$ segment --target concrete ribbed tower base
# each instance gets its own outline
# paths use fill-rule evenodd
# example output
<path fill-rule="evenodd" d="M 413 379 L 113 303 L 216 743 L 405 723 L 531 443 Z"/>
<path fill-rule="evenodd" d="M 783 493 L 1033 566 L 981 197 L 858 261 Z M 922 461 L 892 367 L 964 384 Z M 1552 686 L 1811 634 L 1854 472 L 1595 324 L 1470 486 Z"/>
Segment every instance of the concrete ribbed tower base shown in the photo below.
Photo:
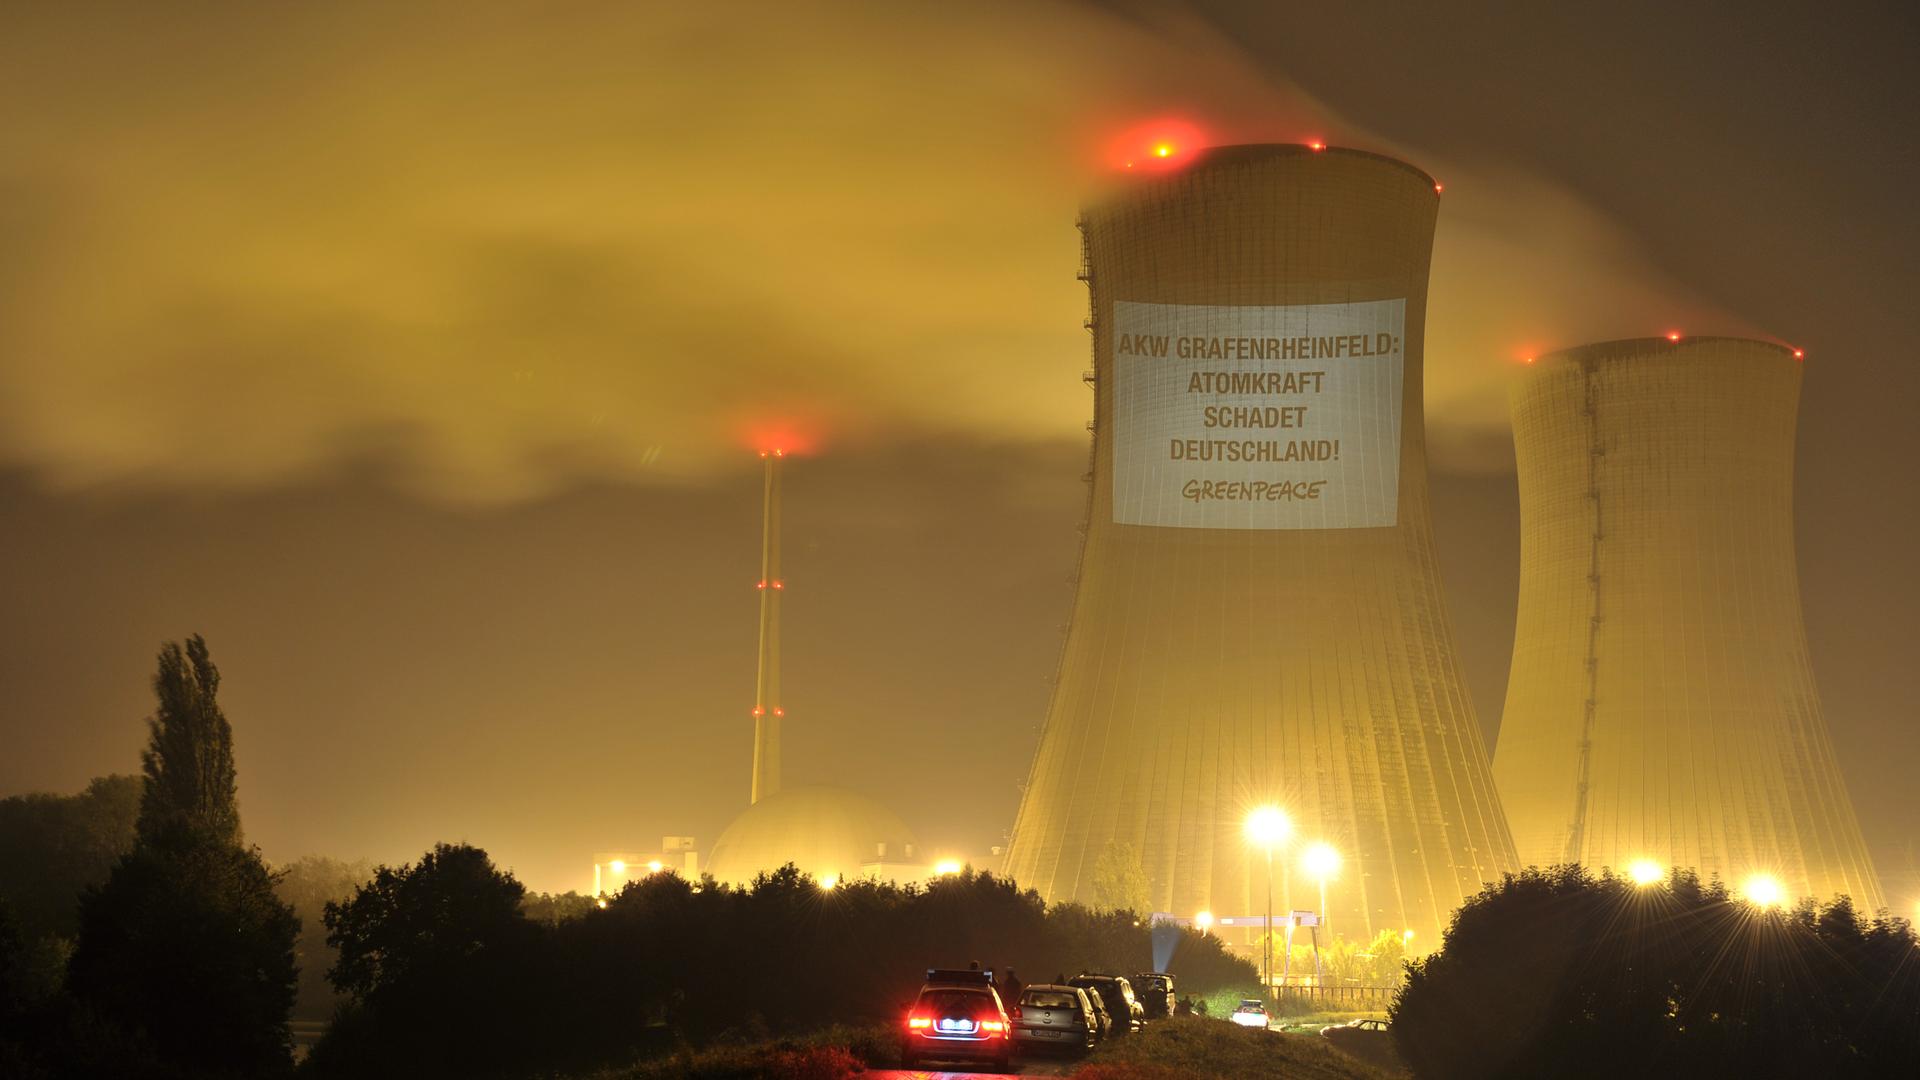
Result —
<path fill-rule="evenodd" d="M 1883 897 L 1833 754 L 1811 670 L 1801 615 L 1792 518 L 1793 456 L 1802 366 L 1789 348 L 1745 339 L 1619 340 L 1540 357 L 1512 393 L 1522 520 L 1521 583 L 1513 664 L 1494 768 L 1522 858 L 1531 863 L 1573 862 L 1622 869 L 1641 859 L 1720 876 L 1736 889 L 1752 874 L 1772 874 L 1792 897 L 1849 894 L 1864 911 L 1878 908 Z"/>
<path fill-rule="evenodd" d="M 1247 812 L 1261 804 L 1281 805 L 1295 822 L 1294 846 L 1276 857 L 1275 910 L 1318 908 L 1318 888 L 1295 868 L 1302 845 L 1324 839 L 1344 857 L 1327 890 L 1331 932 L 1355 939 L 1410 929 L 1429 947 L 1461 900 L 1518 865 L 1453 648 L 1431 536 L 1422 415 L 1422 348 L 1430 249 L 1439 199 L 1432 179 L 1407 164 L 1363 152 L 1294 146 L 1216 148 L 1182 171 L 1140 179 L 1084 213 L 1083 227 L 1093 312 L 1096 406 L 1089 522 L 1072 619 L 1050 708 L 1007 856 L 1010 875 L 1052 899 L 1097 900 L 1093 879 L 1103 855 L 1134 853 L 1149 882 L 1148 906 L 1171 913 L 1264 913 L 1267 862 L 1242 836 Z M 1353 470 L 1301 510 L 1194 508 L 1155 492 L 1182 490 L 1182 463 L 1165 461 L 1166 441 L 1133 437 L 1188 406 L 1184 380 L 1161 398 L 1126 394 L 1116 367 L 1116 321 L 1177 310 L 1182 332 L 1232 334 L 1259 308 L 1271 319 L 1342 319 L 1332 304 L 1396 312 L 1387 335 L 1402 356 L 1386 414 L 1342 402 L 1364 394 L 1333 358 L 1319 394 L 1221 397 L 1223 404 L 1305 404 L 1304 433 L 1347 408 L 1341 461 Z M 1120 476 L 1114 462 L 1138 444 L 1163 457 Z M 1276 479 L 1317 475 L 1292 467 L 1258 471 Z M 1219 370 L 1257 369 L 1229 356 Z"/>

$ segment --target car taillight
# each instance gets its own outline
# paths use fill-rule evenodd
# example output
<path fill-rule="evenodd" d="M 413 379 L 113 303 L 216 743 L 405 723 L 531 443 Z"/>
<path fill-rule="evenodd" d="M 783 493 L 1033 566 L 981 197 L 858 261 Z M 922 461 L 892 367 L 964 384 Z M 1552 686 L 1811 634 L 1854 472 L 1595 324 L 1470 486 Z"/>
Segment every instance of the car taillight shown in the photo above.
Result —
<path fill-rule="evenodd" d="M 931 1018 L 922 1016 L 910 1016 L 907 1021 L 909 1029 L 923 1029 L 930 1028 L 932 1023 Z"/>
<path fill-rule="evenodd" d="M 1003 1032 L 1006 1028 L 1006 1023 L 995 1020 L 987 1020 L 981 1022 L 980 1026 L 982 1030 L 990 1032 Z"/>

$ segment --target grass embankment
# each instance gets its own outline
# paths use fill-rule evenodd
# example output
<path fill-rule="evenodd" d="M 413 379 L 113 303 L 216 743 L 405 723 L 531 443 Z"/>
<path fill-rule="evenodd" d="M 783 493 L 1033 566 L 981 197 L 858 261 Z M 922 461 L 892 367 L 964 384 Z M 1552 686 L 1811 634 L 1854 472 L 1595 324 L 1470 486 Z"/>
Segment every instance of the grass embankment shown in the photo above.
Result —
<path fill-rule="evenodd" d="M 1382 1072 L 1334 1049 L 1318 1036 L 1276 1034 L 1216 1020 L 1179 1018 L 1153 1024 L 1137 1035 L 1105 1043 L 1072 1075 L 1078 1080 L 1210 1080 L 1219 1076 L 1258 1080 L 1283 1077 L 1289 1080 L 1389 1080 L 1392 1074 Z"/>
<path fill-rule="evenodd" d="M 898 1061 L 898 1038 L 891 1025 L 865 1028 L 833 1027 L 801 1037 L 741 1045 L 718 1046 L 699 1051 L 686 1050 L 638 1064 L 589 1074 L 582 1080 L 754 1080 L 844 1080 L 869 1068 L 893 1066 Z"/>

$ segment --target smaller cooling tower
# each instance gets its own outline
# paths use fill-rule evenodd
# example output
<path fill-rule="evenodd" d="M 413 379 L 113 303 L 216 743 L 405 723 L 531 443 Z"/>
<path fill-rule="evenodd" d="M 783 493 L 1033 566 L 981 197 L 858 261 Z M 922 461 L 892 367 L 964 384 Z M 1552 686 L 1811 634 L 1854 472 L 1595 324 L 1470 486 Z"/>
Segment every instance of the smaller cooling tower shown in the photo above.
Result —
<path fill-rule="evenodd" d="M 1718 875 L 1735 887 L 1755 873 L 1773 875 L 1795 896 L 1849 895 L 1866 911 L 1883 901 L 1822 718 L 1802 623 L 1794 550 L 1792 490 L 1796 409 L 1803 368 L 1792 349 L 1746 339 L 1654 339 L 1600 343 L 1540 357 L 1512 390 L 1522 523 L 1521 579 L 1514 655 L 1493 770 L 1522 861 L 1623 868 L 1640 859 Z"/>

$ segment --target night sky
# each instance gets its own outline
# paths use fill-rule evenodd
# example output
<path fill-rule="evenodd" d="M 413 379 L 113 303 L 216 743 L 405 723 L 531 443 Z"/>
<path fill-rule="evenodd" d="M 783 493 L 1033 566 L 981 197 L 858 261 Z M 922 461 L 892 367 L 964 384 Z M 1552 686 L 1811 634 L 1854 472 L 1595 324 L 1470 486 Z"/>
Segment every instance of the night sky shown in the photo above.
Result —
<path fill-rule="evenodd" d="M 1496 738 L 1512 629 L 1519 541 L 1505 390 L 1520 357 L 1563 345 L 1681 331 L 1762 336 L 1807 350 L 1796 495 L 1806 622 L 1833 738 L 1891 900 L 1920 901 L 1913 776 L 1920 773 L 1920 575 L 1915 572 L 1920 230 L 1914 124 L 1920 17 L 1910 5 L 1539 5 L 987 3 L 902 12 L 891 5 L 570 4 L 10 5 L 0 13 L 0 689 L 0 793 L 78 790 L 91 775 L 137 770 L 158 643 L 202 631 L 223 671 L 247 836 L 276 862 L 312 853 L 402 861 L 441 839 L 479 843 L 538 889 L 586 887 L 592 851 L 653 848 L 665 833 L 711 839 L 747 798 L 758 537 L 758 438 L 807 449 L 787 470 L 787 776 L 855 786 L 899 810 L 930 851 L 981 852 L 1011 826 L 1069 610 L 1091 402 L 1074 214 L 1129 131 L 1177 117 L 1219 142 L 1323 140 L 1401 155 L 1444 181 L 1426 360 L 1436 523 L 1459 643 L 1484 728 Z"/>

